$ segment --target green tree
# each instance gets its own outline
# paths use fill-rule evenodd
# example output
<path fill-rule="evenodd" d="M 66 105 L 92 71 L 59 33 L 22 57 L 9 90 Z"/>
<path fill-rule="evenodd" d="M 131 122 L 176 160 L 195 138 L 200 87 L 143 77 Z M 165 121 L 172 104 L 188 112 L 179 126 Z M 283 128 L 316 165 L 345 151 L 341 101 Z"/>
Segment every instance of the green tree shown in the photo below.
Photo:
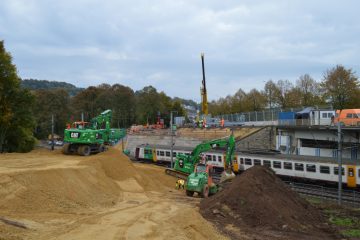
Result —
<path fill-rule="evenodd" d="M 3 41 L 0 41 L 0 153 L 5 151 L 14 152 L 12 151 L 23 152 L 29 151 L 33 148 L 35 141 L 33 134 L 34 122 L 33 115 L 31 110 L 34 98 L 28 90 L 20 88 L 20 79 L 17 75 L 16 66 L 12 62 L 12 58 L 10 53 L 6 52 Z"/>
<path fill-rule="evenodd" d="M 136 106 L 137 114 L 137 119 L 140 123 L 144 124 L 148 122 L 149 123 L 155 123 L 157 118 L 158 113 L 162 107 L 161 105 L 160 96 L 156 89 L 152 86 L 148 86 L 141 89 L 143 90 L 138 91 L 135 93 L 137 101 L 137 108 Z"/>
<path fill-rule="evenodd" d="M 48 136 L 51 132 L 51 116 L 54 115 L 54 132 L 59 135 L 63 135 L 63 133 L 67 123 L 69 122 L 70 112 L 70 97 L 68 92 L 64 89 L 56 88 L 58 89 L 44 90 L 38 90 L 34 92 L 36 99 L 34 107 L 34 111 L 36 119 L 37 125 L 35 133 L 37 138 L 43 138 Z"/>
<path fill-rule="evenodd" d="M 359 82 L 357 77 L 354 72 L 350 69 L 346 69 L 343 65 L 337 65 L 337 66 L 325 72 L 321 86 L 323 87 L 325 100 L 330 102 L 335 109 L 357 108 L 359 103 L 358 96 L 359 92 Z"/>

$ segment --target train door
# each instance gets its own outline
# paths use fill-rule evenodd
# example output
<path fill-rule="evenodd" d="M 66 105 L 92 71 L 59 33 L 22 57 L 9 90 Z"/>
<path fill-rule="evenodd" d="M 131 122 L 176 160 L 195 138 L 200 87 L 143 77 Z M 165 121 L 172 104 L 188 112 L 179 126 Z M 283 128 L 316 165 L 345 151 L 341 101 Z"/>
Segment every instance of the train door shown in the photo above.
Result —
<path fill-rule="evenodd" d="M 152 162 L 153 158 L 153 153 L 151 147 L 145 147 L 144 150 L 144 159 L 149 160 L 151 160 Z"/>
<path fill-rule="evenodd" d="M 152 150 L 152 155 L 154 163 L 155 162 L 157 162 L 157 157 L 156 150 L 154 147 Z"/>
<path fill-rule="evenodd" d="M 356 187 L 356 167 L 351 165 L 350 165 L 348 166 L 347 167 L 347 186 L 350 187 Z"/>
<path fill-rule="evenodd" d="M 233 158 L 232 165 L 233 171 L 234 173 L 238 173 L 239 171 L 239 166 L 237 158 L 237 155 L 234 155 Z"/>
<path fill-rule="evenodd" d="M 139 155 L 140 149 L 138 146 L 135 151 L 135 159 L 139 160 L 137 159 L 139 159 Z"/>

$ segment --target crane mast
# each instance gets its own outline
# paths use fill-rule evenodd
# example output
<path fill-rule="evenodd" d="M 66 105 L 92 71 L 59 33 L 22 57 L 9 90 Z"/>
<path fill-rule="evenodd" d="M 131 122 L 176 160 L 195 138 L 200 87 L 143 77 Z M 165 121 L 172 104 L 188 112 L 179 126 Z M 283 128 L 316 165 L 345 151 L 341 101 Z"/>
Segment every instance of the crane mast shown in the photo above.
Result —
<path fill-rule="evenodd" d="M 204 115 L 208 115 L 208 106 L 207 97 L 206 82 L 205 75 L 204 58 L 204 53 L 201 53 L 202 67 L 202 76 L 203 74 L 202 86 L 200 90 L 201 91 L 202 107 L 202 114 Z"/>

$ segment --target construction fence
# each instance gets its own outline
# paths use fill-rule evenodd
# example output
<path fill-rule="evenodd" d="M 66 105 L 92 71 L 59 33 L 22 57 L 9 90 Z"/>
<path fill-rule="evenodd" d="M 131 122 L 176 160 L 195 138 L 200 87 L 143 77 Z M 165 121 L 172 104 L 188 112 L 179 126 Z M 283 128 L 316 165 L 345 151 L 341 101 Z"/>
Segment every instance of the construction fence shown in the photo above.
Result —
<path fill-rule="evenodd" d="M 274 108 L 272 109 L 268 109 L 261 111 L 248 112 L 240 113 L 228 114 L 216 116 L 215 118 L 224 118 L 224 120 L 231 122 L 258 122 L 277 121 L 279 118 L 279 113 L 282 112 L 297 112 L 302 110 L 304 108 L 294 108 L 286 109 Z"/>

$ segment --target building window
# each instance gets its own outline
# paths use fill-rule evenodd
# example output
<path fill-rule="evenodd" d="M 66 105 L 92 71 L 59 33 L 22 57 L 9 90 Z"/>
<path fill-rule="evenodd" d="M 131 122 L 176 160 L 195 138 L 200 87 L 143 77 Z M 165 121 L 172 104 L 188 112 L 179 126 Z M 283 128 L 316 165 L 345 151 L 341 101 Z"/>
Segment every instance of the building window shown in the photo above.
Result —
<path fill-rule="evenodd" d="M 267 160 L 263 160 L 263 166 L 265 166 L 271 168 L 271 161 Z"/>
<path fill-rule="evenodd" d="M 281 162 L 279 161 L 273 161 L 273 168 L 277 168 L 281 169 Z"/>
<path fill-rule="evenodd" d="M 169 157 L 171 156 L 169 151 L 166 151 L 166 156 Z"/>
<path fill-rule="evenodd" d="M 261 165 L 261 160 L 259 159 L 254 159 L 254 165 Z"/>
<path fill-rule="evenodd" d="M 339 174 L 338 171 L 338 167 L 334 167 L 334 175 L 338 175 Z M 342 166 L 342 175 L 344 175 L 344 169 Z"/>
<path fill-rule="evenodd" d="M 246 158 L 245 159 L 245 165 L 252 165 L 252 159 Z"/>
<path fill-rule="evenodd" d="M 320 166 L 320 173 L 326 174 L 330 174 L 330 167 L 328 166 Z"/>
<path fill-rule="evenodd" d="M 284 169 L 292 170 L 292 163 L 290 162 L 284 162 Z"/>
<path fill-rule="evenodd" d="M 316 172 L 316 165 L 312 164 L 307 164 L 306 167 L 306 171 L 309 172 Z"/>
<path fill-rule="evenodd" d="M 304 171 L 304 164 L 299 163 L 295 163 L 295 170 L 300 171 Z"/>

